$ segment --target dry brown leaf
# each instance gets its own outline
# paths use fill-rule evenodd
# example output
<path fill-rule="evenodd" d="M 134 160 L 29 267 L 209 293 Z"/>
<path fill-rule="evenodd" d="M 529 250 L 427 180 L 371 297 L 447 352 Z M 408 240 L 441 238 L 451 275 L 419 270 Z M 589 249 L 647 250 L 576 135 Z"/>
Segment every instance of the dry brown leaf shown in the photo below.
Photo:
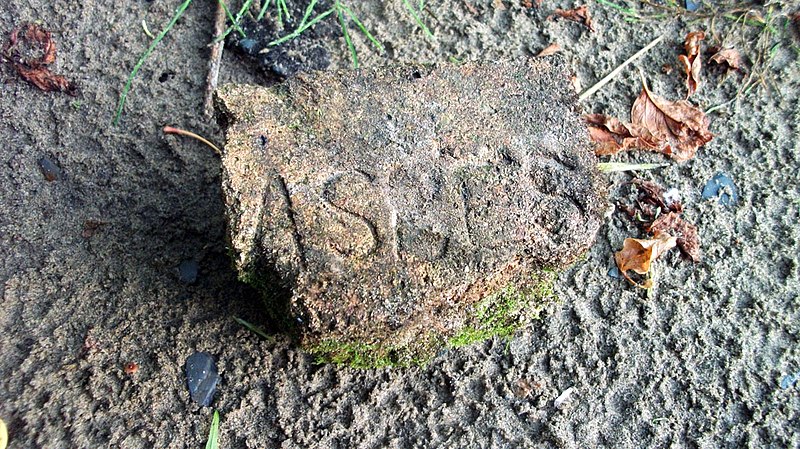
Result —
<path fill-rule="evenodd" d="M 658 208 L 660 212 L 665 212 L 670 211 L 680 214 L 683 210 L 682 204 L 679 200 L 667 203 L 665 199 L 666 190 L 660 185 L 654 182 L 639 179 L 635 179 L 630 182 L 635 185 L 639 193 L 638 198 L 639 203 L 650 204 Z M 655 214 L 649 216 L 649 220 L 653 220 Z"/>
<path fill-rule="evenodd" d="M 535 56 L 539 57 L 548 56 L 556 53 L 561 51 L 563 49 L 556 43 L 552 43 L 549 45 L 541 51 Z"/>
<path fill-rule="evenodd" d="M 647 274 L 650 270 L 652 262 L 672 248 L 676 246 L 677 239 L 664 232 L 657 232 L 652 239 L 638 239 L 628 238 L 623 241 L 623 249 L 615 253 L 615 262 L 621 274 L 630 282 L 636 285 L 642 286 L 629 277 L 627 273 L 630 270 L 642 275 Z"/>
<path fill-rule="evenodd" d="M 684 44 L 684 49 L 688 57 L 694 57 L 700 55 L 700 42 L 705 39 L 705 33 L 702 31 L 697 31 L 688 33 L 685 39 Z"/>
<path fill-rule="evenodd" d="M 588 114 L 583 117 L 587 123 L 592 141 L 596 143 L 595 152 L 598 156 L 609 155 L 613 155 L 620 151 L 637 148 L 655 150 L 658 146 L 657 142 L 650 141 L 646 138 L 641 136 L 642 130 L 630 124 L 625 124 L 613 117 L 606 116 L 601 114 Z"/>
<path fill-rule="evenodd" d="M 506 6 L 504 5 L 502 0 L 494 0 L 493 3 L 494 8 L 497 10 L 506 10 Z"/>
<path fill-rule="evenodd" d="M 541 6 L 542 0 L 521 0 L 521 5 L 526 8 L 540 7 Z"/>
<path fill-rule="evenodd" d="M 684 44 L 685 55 L 679 55 L 678 59 L 686 75 L 687 98 L 697 91 L 700 84 L 700 73 L 702 66 L 702 59 L 700 56 L 700 43 L 705 37 L 705 33 L 701 31 L 687 33 Z"/>
<path fill-rule="evenodd" d="M 631 120 L 633 127 L 638 130 L 636 136 L 645 138 L 649 142 L 657 142 L 658 146 L 655 150 L 671 157 L 681 163 L 693 157 L 698 148 L 712 140 L 713 135 L 708 129 L 710 121 L 703 112 L 687 101 L 683 100 L 672 102 L 654 95 L 645 85 L 640 95 L 633 104 L 631 112 Z"/>
<path fill-rule="evenodd" d="M 76 95 L 74 87 L 67 79 L 62 76 L 58 75 L 43 67 L 31 68 L 18 64 L 14 64 L 15 69 L 22 78 L 40 89 L 47 92 L 54 91 L 66 92 L 70 95 Z"/>
<path fill-rule="evenodd" d="M 722 49 L 718 51 L 710 57 L 710 61 L 714 62 L 714 63 L 727 66 L 728 70 L 739 70 L 743 64 L 741 56 L 737 49 L 729 48 L 727 49 Z"/>
<path fill-rule="evenodd" d="M 650 226 L 648 231 L 656 234 L 663 233 L 668 233 L 676 236 L 676 242 L 682 254 L 688 257 L 695 262 L 699 262 L 701 258 L 700 241 L 696 226 L 692 225 L 681 218 L 679 213 L 673 212 L 669 212 L 658 217 Z"/>
<path fill-rule="evenodd" d="M 8 43 L 3 47 L 3 56 L 11 62 L 20 77 L 44 91 L 62 91 L 74 96 L 77 92 L 76 86 L 63 77 L 50 71 L 47 66 L 56 61 L 56 46 L 49 31 L 36 24 L 30 23 L 14 29 L 10 35 Z"/>
<path fill-rule="evenodd" d="M 572 9 L 564 10 L 558 8 L 553 12 L 555 13 L 547 18 L 550 20 L 556 16 L 579 23 L 587 27 L 590 31 L 594 32 L 595 30 L 593 26 L 590 13 L 586 4 Z"/>

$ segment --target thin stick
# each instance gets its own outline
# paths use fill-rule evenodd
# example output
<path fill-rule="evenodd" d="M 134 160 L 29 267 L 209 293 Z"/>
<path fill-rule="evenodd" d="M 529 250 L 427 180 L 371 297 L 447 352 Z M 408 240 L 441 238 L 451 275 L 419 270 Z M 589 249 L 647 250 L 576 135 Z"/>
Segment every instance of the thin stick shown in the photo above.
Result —
<path fill-rule="evenodd" d="M 218 2 L 216 11 L 214 29 L 214 38 L 212 42 L 208 68 L 208 73 L 206 81 L 206 86 L 204 108 L 205 115 L 209 118 L 213 116 L 213 94 L 217 87 L 218 83 L 220 68 L 224 45 L 225 42 L 216 38 L 224 33 L 226 16 L 225 10 L 223 6 L 223 2 Z"/>
<path fill-rule="evenodd" d="M 624 68 L 647 52 L 659 43 L 664 37 L 664 35 L 660 35 L 646 46 L 640 50 L 621 64 L 611 72 L 594 85 L 585 91 L 579 96 L 579 100 L 582 101 L 588 98 L 602 88 L 614 78 L 621 73 Z"/>
<path fill-rule="evenodd" d="M 200 141 L 215 150 L 220 156 L 222 153 L 219 148 L 206 139 L 199 135 L 189 131 L 169 126 L 165 126 L 162 131 L 167 134 L 175 134 L 190 137 Z"/>
<path fill-rule="evenodd" d="M 661 163 L 636 164 L 608 162 L 609 163 L 598 163 L 597 166 L 600 171 L 607 172 L 631 171 L 644 170 L 651 170 L 669 166 L 669 164 Z"/>

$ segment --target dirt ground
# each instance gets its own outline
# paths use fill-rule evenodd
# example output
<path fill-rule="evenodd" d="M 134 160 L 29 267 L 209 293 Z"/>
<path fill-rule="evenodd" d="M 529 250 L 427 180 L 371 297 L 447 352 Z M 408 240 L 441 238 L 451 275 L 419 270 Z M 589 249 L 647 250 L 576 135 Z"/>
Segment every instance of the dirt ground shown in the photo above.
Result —
<path fill-rule="evenodd" d="M 556 286 L 562 303 L 549 309 L 540 327 L 519 333 L 509 342 L 497 340 L 439 354 L 427 368 L 360 370 L 316 364 L 285 341 L 264 342 L 235 322 L 233 315 L 258 323 L 264 319 L 254 292 L 237 281 L 226 252 L 219 157 L 198 142 L 163 136 L 160 128 L 168 124 L 191 129 L 222 143 L 222 131 L 201 113 L 214 1 L 196 0 L 139 73 L 119 127 L 110 124 L 126 76 L 150 41 L 139 24 L 159 30 L 180 3 L 175 0 L 135 0 L 127 2 L 12 0 L 0 6 L 0 34 L 6 36 L 21 22 L 38 21 L 51 30 L 59 48 L 54 69 L 80 84 L 78 97 L 42 92 L 19 80 L 7 63 L 0 70 L 0 290 L 0 416 L 8 425 L 11 448 L 202 447 L 213 411 L 192 403 L 185 386 L 184 361 L 197 349 L 217 356 L 222 380 L 212 407 L 221 413 L 220 448 L 422 448 L 555 447 L 676 448 L 800 447 L 800 391 L 779 386 L 784 376 L 800 371 L 800 316 L 798 266 L 800 205 L 798 71 L 797 40 L 781 24 L 765 45 L 779 43 L 763 66 L 765 82 L 735 100 L 743 76 L 711 70 L 692 101 L 704 110 L 734 100 L 709 114 L 715 138 L 690 161 L 640 175 L 680 190 L 688 219 L 698 225 L 704 257 L 697 265 L 673 252 L 657 263 L 657 285 L 649 294 L 607 274 L 625 237 L 642 235 L 619 213 L 609 217 L 587 257 L 562 274 Z M 523 8 L 517 1 L 463 0 L 430 1 L 425 18 L 436 39 L 426 38 L 410 19 L 401 0 L 352 3 L 352 8 L 381 41 L 389 43 L 388 56 L 378 56 L 354 33 L 363 65 L 400 61 L 438 61 L 531 56 L 552 42 L 560 44 L 584 89 L 660 34 L 664 41 L 582 105 L 586 110 L 625 118 L 640 91 L 639 66 L 655 92 L 672 100 L 686 96 L 676 59 L 687 31 L 706 29 L 709 45 L 723 42 L 743 50 L 749 71 L 759 55 L 761 26 L 688 17 L 629 21 L 614 8 L 590 1 L 595 32 L 569 21 L 545 19 L 557 7 L 574 7 L 579 3 L 544 1 L 539 9 Z M 740 198 L 732 207 L 700 196 L 704 184 L 720 171 L 734 179 Z M 267 78 L 247 61 L 227 51 L 222 75 L 224 82 L 265 82 Z M 187 260 L 200 264 L 196 282 L 181 280 L 177 268 Z M 621 162 L 661 162 L 661 155 L 636 153 L 612 158 Z M 613 198 L 621 198 L 629 173 L 609 175 Z M 332 65 L 346 67 L 348 54 L 340 37 Z M 48 182 L 40 167 L 44 158 L 57 166 L 57 179 Z M 574 393 L 560 408 L 553 401 L 570 387 Z M 131 361 L 140 366 L 134 375 L 122 370 Z M 661 72 L 664 63 L 677 67 L 671 75 Z"/>

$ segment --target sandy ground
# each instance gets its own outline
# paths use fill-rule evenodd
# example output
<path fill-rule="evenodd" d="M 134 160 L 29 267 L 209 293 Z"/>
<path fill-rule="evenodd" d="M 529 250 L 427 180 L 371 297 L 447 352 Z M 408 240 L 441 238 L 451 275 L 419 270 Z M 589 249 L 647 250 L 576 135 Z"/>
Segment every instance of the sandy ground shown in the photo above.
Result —
<path fill-rule="evenodd" d="M 166 22 L 179 2 L 170 0 L 120 2 L 12 0 L 0 6 L 0 33 L 5 36 L 21 21 L 40 21 L 51 30 L 60 50 L 54 69 L 80 83 L 79 97 L 42 92 L 18 80 L 8 65 L 0 69 L 0 290 L 0 416 L 8 425 L 12 448 L 202 447 L 213 410 L 192 404 L 184 384 L 183 361 L 197 349 L 216 355 L 223 380 L 213 406 L 222 413 L 220 447 L 412 448 L 556 447 L 679 448 L 800 447 L 800 392 L 779 387 L 784 375 L 800 371 L 800 307 L 798 303 L 798 249 L 800 215 L 798 62 L 788 40 L 778 47 L 769 66 L 767 83 L 711 115 L 715 138 L 691 161 L 642 175 L 681 191 L 688 219 L 698 225 L 704 252 L 702 263 L 691 264 L 674 252 L 658 263 L 657 287 L 648 294 L 606 274 L 625 236 L 640 236 L 628 220 L 616 214 L 605 223 L 588 257 L 561 275 L 556 288 L 563 302 L 549 309 L 541 327 L 522 332 L 509 342 L 497 340 L 439 354 L 428 367 L 366 371 L 312 364 L 312 359 L 284 342 L 263 342 L 233 321 L 235 315 L 258 323 L 262 318 L 254 292 L 237 282 L 227 257 L 217 155 L 197 143 L 160 134 L 165 123 L 195 130 L 221 143 L 221 131 L 202 115 L 202 100 L 214 2 L 197 0 L 140 72 L 120 126 L 110 126 L 116 100 L 128 72 L 149 41 L 139 26 L 144 18 L 153 30 Z M 593 33 L 572 22 L 544 20 L 554 8 L 578 5 L 545 0 L 541 10 L 527 10 L 515 3 L 472 0 L 431 1 L 427 21 L 437 40 L 426 39 L 404 12 L 402 1 L 353 3 L 354 10 L 382 41 L 391 43 L 390 58 L 377 56 L 356 36 L 363 65 L 398 60 L 492 59 L 535 54 L 551 42 L 559 42 L 583 87 L 589 86 L 654 37 L 665 34 L 664 42 L 638 62 L 656 92 L 673 100 L 685 95 L 680 74 L 663 75 L 661 65 L 675 64 L 687 31 L 710 27 L 710 22 L 667 19 L 629 23 L 615 10 L 590 2 L 597 30 Z M 586 110 L 624 117 L 640 90 L 639 73 L 633 68 L 583 104 Z M 733 99 L 740 78 L 711 75 L 692 100 L 705 109 Z M 700 197 L 703 185 L 717 172 L 730 174 L 739 189 L 740 201 L 730 208 Z M 725 38 L 755 60 L 755 27 L 734 28 L 720 19 L 711 40 Z M 265 77 L 238 56 L 226 53 L 224 81 L 263 82 Z M 176 268 L 187 259 L 200 263 L 196 283 L 181 283 Z M 47 181 L 38 166 L 45 157 L 61 170 L 57 181 Z M 638 153 L 614 158 L 623 161 L 662 161 L 659 155 Z M 616 197 L 630 175 L 608 176 Z M 563 407 L 555 408 L 554 399 L 571 386 L 575 392 Z M 342 42 L 333 64 L 348 64 Z M 123 364 L 138 362 L 138 373 L 124 374 Z M 95 231 L 85 231 L 87 219 L 103 223 Z"/>

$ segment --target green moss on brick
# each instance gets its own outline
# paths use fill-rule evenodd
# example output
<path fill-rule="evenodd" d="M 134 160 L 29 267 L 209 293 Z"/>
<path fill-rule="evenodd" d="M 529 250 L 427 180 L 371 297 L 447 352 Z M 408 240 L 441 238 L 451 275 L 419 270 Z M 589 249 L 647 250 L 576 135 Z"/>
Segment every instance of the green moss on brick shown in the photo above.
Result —
<path fill-rule="evenodd" d="M 363 369 L 390 367 L 425 366 L 443 346 L 455 348 L 486 340 L 495 336 L 510 339 L 516 331 L 533 321 L 538 320 L 545 307 L 556 299 L 553 289 L 553 284 L 557 276 L 557 271 L 546 269 L 535 274 L 528 287 L 520 288 L 510 285 L 473 306 L 473 312 L 466 325 L 449 338 L 432 334 L 410 346 L 394 346 L 328 339 L 316 344 L 310 345 L 304 349 L 315 357 L 315 362 L 320 364 L 329 363 Z"/>
<path fill-rule="evenodd" d="M 531 287 L 518 289 L 512 284 L 474 305 L 474 315 L 468 324 L 447 340 L 448 346 L 453 347 L 461 347 L 494 337 L 509 338 L 519 329 L 533 320 L 538 320 L 543 309 L 555 299 L 553 284 L 557 276 L 556 272 L 552 270 L 544 270 L 536 275 L 536 280 Z"/>
<path fill-rule="evenodd" d="M 315 363 L 321 364 L 330 363 L 362 369 L 369 369 L 387 367 L 425 366 L 433 358 L 443 345 L 442 340 L 432 334 L 408 346 L 369 344 L 357 342 L 328 339 L 304 349 L 315 357 Z"/>

